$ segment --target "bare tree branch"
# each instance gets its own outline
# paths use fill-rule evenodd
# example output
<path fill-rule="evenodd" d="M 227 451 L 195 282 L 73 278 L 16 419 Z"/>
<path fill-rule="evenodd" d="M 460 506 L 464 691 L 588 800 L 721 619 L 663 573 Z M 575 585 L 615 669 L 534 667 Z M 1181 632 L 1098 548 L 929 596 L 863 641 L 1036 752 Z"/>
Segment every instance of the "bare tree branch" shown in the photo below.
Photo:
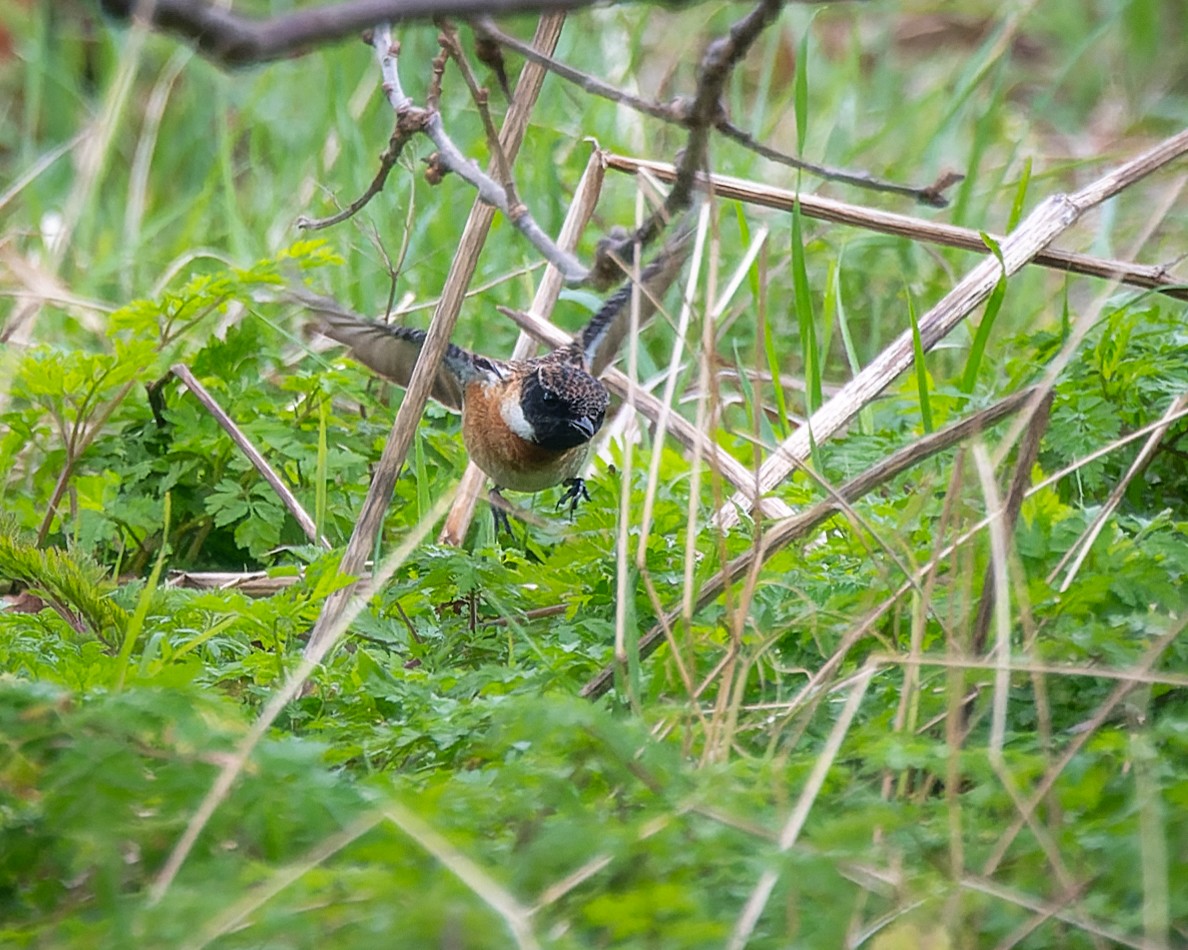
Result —
<path fill-rule="evenodd" d="M 392 135 L 388 147 L 380 154 L 380 167 L 371 183 L 362 195 L 345 208 L 338 212 L 325 218 L 313 219 L 303 215 L 296 220 L 297 227 L 304 230 L 318 230 L 332 226 L 348 219 L 356 214 L 381 192 L 391 171 L 395 166 L 411 135 L 398 124 Z"/>
<path fill-rule="evenodd" d="M 691 204 L 699 173 L 707 167 L 710 132 L 724 116 L 722 95 L 727 79 L 765 28 L 775 21 L 782 6 L 782 0 L 760 0 L 749 13 L 733 24 L 726 35 L 711 42 L 703 54 L 698 73 L 697 87 L 693 96 L 677 106 L 689 131 L 688 140 L 676 163 L 676 175 L 664 205 L 654 213 L 634 232 L 610 250 L 609 256 L 631 262 L 634 246 L 644 247 L 659 234 L 669 219 L 688 208 Z"/>
<path fill-rule="evenodd" d="M 383 24 L 370 32 L 369 37 L 380 64 L 384 91 L 396 115 L 397 122 L 389 147 L 381 157 L 381 169 L 366 192 L 344 211 L 325 219 L 299 219 L 298 226 L 314 229 L 342 221 L 361 210 L 378 191 L 387 175 L 386 167 L 394 164 L 408 139 L 419 132 L 429 137 L 438 150 L 431 160 L 428 174 L 435 183 L 446 173 L 452 172 L 473 186 L 483 202 L 499 210 L 562 275 L 568 285 L 584 283 L 589 273 L 577 258 L 559 248 L 536 222 L 525 205 L 517 199 L 508 161 L 495 136 L 492 148 L 503 185 L 497 182 L 461 152 L 448 133 L 437 106 L 445 63 L 451 56 L 458 62 L 468 86 L 477 99 L 482 94 L 462 54 L 452 28 L 444 27 L 441 38 L 442 52 L 433 62 L 433 73 L 424 108 L 418 107 L 404 92 L 399 79 L 398 66 L 399 44 L 393 40 L 389 24 Z M 495 132 L 487 109 L 481 108 L 490 134 Z"/>
<path fill-rule="evenodd" d="M 561 12 L 591 7 L 595 0 L 351 0 L 300 9 L 263 19 L 248 18 L 207 0 L 155 0 L 149 4 L 133 0 L 100 0 L 100 5 L 109 14 L 120 19 L 145 18 L 152 27 L 171 32 L 193 42 L 201 55 L 225 66 L 245 66 L 304 54 L 315 48 L 352 37 L 379 22 L 400 23 L 431 20 L 437 17 L 467 17 L 550 11 Z M 692 6 L 694 0 L 672 0 L 670 6 Z"/>
<path fill-rule="evenodd" d="M 866 172 L 859 172 L 808 162 L 779 151 L 759 142 L 749 134 L 723 117 L 716 125 L 717 130 L 740 145 L 770 161 L 803 171 L 821 179 L 863 188 L 867 190 L 904 196 L 931 207 L 940 208 L 947 207 L 949 202 L 944 192 L 953 185 L 963 180 L 964 175 L 950 171 L 943 172 L 936 181 L 926 186 L 911 186 L 880 179 Z"/>
<path fill-rule="evenodd" d="M 819 178 L 881 192 L 902 195 L 933 207 L 945 207 L 948 203 L 943 191 L 964 177 L 948 172 L 931 185 L 922 187 L 910 186 L 884 180 L 865 172 L 856 172 L 810 162 L 794 157 L 763 144 L 722 116 L 715 126 L 717 130 L 743 147 L 770 161 L 804 171 Z M 479 35 L 509 49 L 590 93 L 665 122 L 687 126 L 687 116 L 672 104 L 659 103 L 634 95 L 551 57 L 544 56 L 526 43 L 502 31 L 488 18 L 479 18 L 472 25 Z"/>
<path fill-rule="evenodd" d="M 381 164 L 395 162 L 405 137 L 419 131 L 427 135 L 439 149 L 429 164 L 432 181 L 451 171 L 475 187 L 482 202 L 498 209 L 561 274 L 568 285 L 587 283 L 601 290 L 619 281 L 624 270 L 632 267 L 637 254 L 661 232 L 672 216 L 689 207 L 700 173 L 706 165 L 710 132 L 722 115 L 720 102 L 726 80 L 762 31 L 777 18 L 783 0 L 762 0 L 725 35 L 709 44 L 704 55 L 694 95 L 670 110 L 690 132 L 676 169 L 673 187 L 663 205 L 633 233 L 613 235 L 600 242 L 593 267 L 587 269 L 570 253 L 560 248 L 540 227 L 517 195 L 507 159 L 500 152 L 486 103 L 486 93 L 479 86 L 459 44 L 455 30 L 447 23 L 441 22 L 442 54 L 434 59 L 432 78 L 424 109 L 416 106 L 402 91 L 396 63 L 400 45 L 392 40 L 389 23 L 376 27 L 369 37 L 380 61 L 384 89 L 397 116 L 397 128 L 389 148 L 381 158 Z M 437 105 L 446 58 L 454 58 L 483 118 L 503 186 L 462 154 L 447 132 Z M 337 223 L 363 207 L 387 175 L 382 166 L 368 191 L 345 211 L 324 220 Z M 307 227 L 324 224 L 305 220 L 300 223 Z M 538 56 L 531 60 L 538 66 L 545 65 Z M 484 23 L 482 30 L 491 31 L 495 28 Z"/>
<path fill-rule="evenodd" d="M 682 119 L 670 104 L 662 104 L 632 94 L 534 49 L 531 45 L 499 29 L 490 17 L 481 17 L 472 22 L 472 26 L 478 35 L 513 51 L 526 60 L 534 63 L 591 94 L 628 107 L 636 111 L 670 123 L 682 123 Z"/>
<path fill-rule="evenodd" d="M 519 13 L 568 12 L 593 6 L 597 0 L 351 0 L 295 10 L 267 18 L 251 19 L 208 0 L 100 0 L 100 6 L 110 15 L 122 20 L 142 18 L 155 28 L 171 32 L 193 42 L 202 56 L 226 66 L 242 66 L 300 55 L 318 47 L 346 39 L 379 22 L 402 23 L 448 17 L 500 16 Z M 673 8 L 694 7 L 699 0 L 666 0 L 665 6 Z M 828 0 L 795 0 L 802 3 L 822 3 Z"/>
<path fill-rule="evenodd" d="M 455 28 L 444 20 L 440 25 L 441 35 L 439 40 L 443 49 L 455 63 L 463 77 L 481 118 L 493 161 L 503 185 L 508 206 L 513 215 L 524 209 L 518 196 L 509 162 L 499 140 L 499 134 L 490 113 L 487 90 L 479 84 L 464 53 Z"/>

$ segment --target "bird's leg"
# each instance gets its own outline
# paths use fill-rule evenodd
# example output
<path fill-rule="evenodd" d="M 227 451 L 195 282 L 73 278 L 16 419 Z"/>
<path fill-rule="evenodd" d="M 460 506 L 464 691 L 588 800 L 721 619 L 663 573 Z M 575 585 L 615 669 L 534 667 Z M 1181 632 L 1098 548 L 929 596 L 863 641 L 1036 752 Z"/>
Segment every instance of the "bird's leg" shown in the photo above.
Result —
<path fill-rule="evenodd" d="M 567 503 L 569 504 L 569 512 L 572 519 L 581 500 L 590 501 L 590 497 L 583 478 L 568 478 L 561 483 L 568 488 L 555 507 L 560 508 Z"/>
<path fill-rule="evenodd" d="M 492 512 L 496 538 L 502 529 L 514 536 L 508 515 L 508 511 L 512 506 L 504 497 L 499 486 L 493 486 L 488 493 L 488 497 Z"/>

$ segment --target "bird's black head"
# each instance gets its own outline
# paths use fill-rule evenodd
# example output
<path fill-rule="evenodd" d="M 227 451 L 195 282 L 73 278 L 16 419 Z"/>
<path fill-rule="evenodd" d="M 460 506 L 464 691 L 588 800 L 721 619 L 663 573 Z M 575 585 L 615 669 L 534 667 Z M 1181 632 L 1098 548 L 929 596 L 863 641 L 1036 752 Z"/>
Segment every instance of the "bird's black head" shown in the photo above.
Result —
<path fill-rule="evenodd" d="M 534 367 L 524 380 L 520 402 L 521 412 L 532 433 L 531 442 L 545 448 L 563 450 L 580 445 L 590 440 L 602 426 L 609 401 L 608 393 L 602 383 L 578 367 L 562 363 L 545 362 Z"/>

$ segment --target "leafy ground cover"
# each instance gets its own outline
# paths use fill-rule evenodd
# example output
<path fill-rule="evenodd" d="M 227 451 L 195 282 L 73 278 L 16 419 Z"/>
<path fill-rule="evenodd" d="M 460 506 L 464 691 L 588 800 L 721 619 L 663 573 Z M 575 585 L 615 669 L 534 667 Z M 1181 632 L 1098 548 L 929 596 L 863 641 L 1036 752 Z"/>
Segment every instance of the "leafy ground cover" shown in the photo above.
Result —
<path fill-rule="evenodd" d="M 1010 419 L 884 483 L 695 611 L 696 596 L 731 558 L 753 551 L 763 523 L 717 532 L 709 518 L 727 492 L 719 478 L 627 416 L 600 448 L 587 503 L 572 522 L 553 514 L 556 491 L 526 502 L 535 517 L 510 540 L 479 517 L 462 548 L 417 543 L 345 639 L 266 730 L 166 887 L 170 855 L 288 676 L 325 598 L 344 583 L 336 569 L 400 397 L 336 354 L 311 352 L 297 311 L 268 297 L 291 272 L 366 313 L 402 302 L 417 323 L 441 288 L 471 195 L 456 181 L 430 187 L 411 155 L 364 213 L 311 241 L 292 227 L 299 214 L 326 214 L 364 190 L 392 125 L 369 50 L 353 43 L 262 68 L 224 73 L 168 39 L 111 27 L 82 4 L 3 11 L 0 279 L 7 335 L 0 357 L 0 576 L 9 586 L 0 620 L 0 939 L 11 946 L 881 947 L 1173 947 L 1188 941 L 1188 743 L 1184 431 L 1188 336 L 1183 300 L 1032 267 L 879 400 L 774 493 L 797 511 L 902 448 L 1060 367 L 1017 524 L 999 536 L 979 525 L 1009 490 L 1023 445 Z M 760 138 L 815 159 L 917 184 L 964 171 L 944 212 L 804 179 L 815 192 L 1000 233 L 1046 195 L 1078 185 L 1188 124 L 1184 13 L 1175 4 L 1133 3 L 969 4 L 960 16 L 919 3 L 789 7 L 732 79 L 728 109 Z M 828 395 L 950 289 L 975 256 L 866 232 L 721 202 L 714 227 L 716 285 L 704 285 L 678 369 L 677 408 L 751 466 L 802 421 L 814 382 Z M 517 184 L 543 227 L 556 233 L 594 138 L 613 151 L 671 159 L 679 134 L 549 78 L 517 165 Z M 689 85 L 695 49 L 739 15 L 731 4 L 682 13 L 629 8 L 578 13 L 565 28 L 557 58 L 662 100 Z M 1173 263 L 1186 250 L 1183 163 L 1123 193 L 1061 240 L 1068 249 L 1150 263 Z M 494 305 L 525 306 L 539 277 L 535 253 L 498 219 L 456 334 L 459 344 L 507 353 L 516 334 Z M 455 417 L 431 407 L 397 487 L 378 557 L 399 548 L 453 488 L 465 461 Z M 334 549 L 313 545 L 209 411 L 168 371 L 184 362 L 281 474 Z M 168 571 L 251 571 L 277 579 L 270 596 L 169 586 Z M 636 341 L 638 376 L 659 389 L 679 332 L 659 318 Z M 712 151 L 716 171 L 792 187 L 795 174 L 721 141 Z M 460 83 L 446 80 L 443 110 L 460 145 L 485 158 L 481 126 Z M 410 94 L 423 96 L 436 34 L 428 26 L 401 33 Z M 632 219 L 635 184 L 609 174 L 591 232 Z M 706 314 L 763 226 L 770 243 L 706 331 Z M 613 656 L 617 634 L 627 656 L 608 699 L 578 695 Z M 666 647 L 641 659 L 634 646 L 663 615 L 686 604 Z M 575 329 L 598 301 L 578 290 L 565 293 L 556 322 Z M 989 576 L 1006 595 L 983 615 Z"/>

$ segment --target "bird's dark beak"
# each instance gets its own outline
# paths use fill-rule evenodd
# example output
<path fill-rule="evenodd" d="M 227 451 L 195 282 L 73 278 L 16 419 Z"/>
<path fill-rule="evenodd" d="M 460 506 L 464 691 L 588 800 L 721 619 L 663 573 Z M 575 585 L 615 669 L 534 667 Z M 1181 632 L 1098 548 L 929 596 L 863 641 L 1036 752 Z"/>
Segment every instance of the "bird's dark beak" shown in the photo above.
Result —
<path fill-rule="evenodd" d="M 568 424 L 582 434 L 587 441 L 594 436 L 596 429 L 594 421 L 587 417 L 583 416 L 574 418 L 568 420 Z"/>

